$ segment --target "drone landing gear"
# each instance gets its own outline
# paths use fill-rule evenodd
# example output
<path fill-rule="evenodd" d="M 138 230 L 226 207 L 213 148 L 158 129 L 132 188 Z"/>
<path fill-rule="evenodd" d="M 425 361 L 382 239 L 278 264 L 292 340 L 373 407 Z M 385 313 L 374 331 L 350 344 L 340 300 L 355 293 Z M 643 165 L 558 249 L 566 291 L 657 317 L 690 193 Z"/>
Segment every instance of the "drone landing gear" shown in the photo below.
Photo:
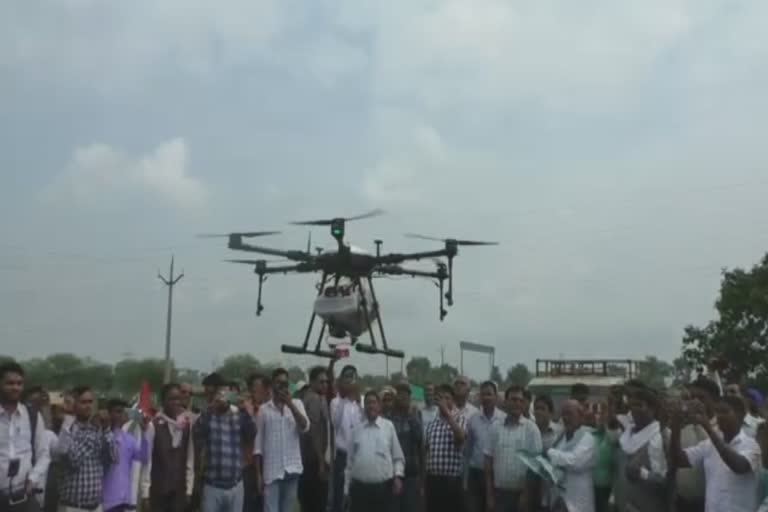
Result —
<path fill-rule="evenodd" d="M 378 321 L 378 327 L 381 338 L 381 348 L 377 345 L 375 332 L 373 328 L 371 315 L 369 314 L 367 301 L 365 294 L 361 294 L 361 305 L 368 333 L 371 339 L 371 345 L 358 343 L 356 337 L 351 337 L 351 344 L 356 347 L 359 352 L 370 354 L 382 354 L 390 357 L 405 358 L 404 352 L 388 348 L 380 313 L 379 306 L 375 293 L 372 278 L 368 275 L 367 280 L 370 288 L 373 310 Z M 308 348 L 315 320 L 317 315 L 313 312 L 311 316 L 303 345 L 299 346 L 287 345 L 282 345 L 281 349 L 283 353 L 313 355 L 333 359 L 337 358 L 337 354 L 332 351 L 321 349 L 323 337 L 328 326 L 326 321 L 323 321 L 314 349 Z M 318 295 L 322 294 L 328 276 L 324 272 L 319 288 Z M 362 289 L 362 283 L 360 277 L 353 278 L 353 283 L 358 289 Z"/>
<path fill-rule="evenodd" d="M 404 351 L 389 349 L 387 343 L 378 302 L 376 296 L 372 277 L 369 275 L 367 279 L 371 294 L 373 310 L 376 314 L 377 322 L 381 339 L 381 348 L 377 347 L 376 338 L 367 306 L 367 300 L 363 293 L 361 303 L 368 332 L 371 339 L 371 345 L 366 345 L 358 343 L 355 346 L 359 352 L 371 354 L 383 354 L 388 357 L 405 358 Z M 357 286 L 361 287 L 361 282 L 359 278 L 355 278 L 355 282 Z"/>
<path fill-rule="evenodd" d="M 281 351 L 285 353 L 294 354 L 306 354 L 333 359 L 336 358 L 335 352 L 321 349 L 322 340 L 327 326 L 325 321 L 323 321 L 314 350 L 309 350 L 309 342 L 314 324 L 317 315 L 313 312 L 310 319 L 304 342 L 302 346 L 284 345 L 281 346 Z M 323 272 L 320 283 L 318 287 L 318 296 L 322 295 L 327 278 L 327 274 Z"/>

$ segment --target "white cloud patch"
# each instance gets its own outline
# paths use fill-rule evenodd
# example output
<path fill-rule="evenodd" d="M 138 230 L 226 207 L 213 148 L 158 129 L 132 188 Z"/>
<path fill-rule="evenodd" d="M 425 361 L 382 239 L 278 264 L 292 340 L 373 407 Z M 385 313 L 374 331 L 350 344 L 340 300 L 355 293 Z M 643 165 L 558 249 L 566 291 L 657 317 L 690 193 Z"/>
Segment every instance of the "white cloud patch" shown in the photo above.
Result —
<path fill-rule="evenodd" d="M 145 155 L 133 156 L 106 144 L 96 143 L 76 149 L 66 170 L 56 177 L 44 193 L 45 199 L 66 201 L 85 206 L 102 206 L 116 203 L 132 194 L 148 194 L 156 199 L 168 202 L 179 209 L 195 209 L 205 205 L 207 198 L 207 191 L 203 182 L 188 173 L 188 150 L 184 139 L 176 138 L 163 143 Z"/>

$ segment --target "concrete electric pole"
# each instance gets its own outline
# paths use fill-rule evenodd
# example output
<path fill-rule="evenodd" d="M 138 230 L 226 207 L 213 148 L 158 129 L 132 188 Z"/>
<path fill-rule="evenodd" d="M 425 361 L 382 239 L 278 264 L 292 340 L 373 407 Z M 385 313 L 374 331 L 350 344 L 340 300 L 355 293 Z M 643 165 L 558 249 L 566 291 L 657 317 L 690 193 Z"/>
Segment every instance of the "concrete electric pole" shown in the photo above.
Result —
<path fill-rule="evenodd" d="M 165 354 L 164 383 L 169 383 L 171 379 L 171 343 L 172 321 L 172 313 L 173 291 L 174 287 L 184 276 L 183 270 L 180 275 L 174 277 L 174 258 L 172 255 L 170 267 L 168 280 L 158 272 L 158 277 L 168 288 L 167 320 L 166 329 Z"/>

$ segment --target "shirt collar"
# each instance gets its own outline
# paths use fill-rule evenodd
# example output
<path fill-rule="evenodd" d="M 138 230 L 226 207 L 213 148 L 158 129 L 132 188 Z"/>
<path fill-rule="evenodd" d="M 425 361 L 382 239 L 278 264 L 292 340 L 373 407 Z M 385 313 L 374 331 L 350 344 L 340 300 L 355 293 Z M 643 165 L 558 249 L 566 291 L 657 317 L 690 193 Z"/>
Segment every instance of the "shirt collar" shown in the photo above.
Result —
<path fill-rule="evenodd" d="M 17 417 L 21 417 L 22 414 L 21 409 L 22 403 L 18 403 L 15 410 L 12 414 L 8 414 L 7 410 L 3 407 L 0 407 L 0 416 Z"/>
<path fill-rule="evenodd" d="M 380 414 L 372 423 L 366 416 L 365 420 L 364 425 L 368 427 L 375 426 L 379 428 L 381 428 L 383 421 L 383 420 Z"/>

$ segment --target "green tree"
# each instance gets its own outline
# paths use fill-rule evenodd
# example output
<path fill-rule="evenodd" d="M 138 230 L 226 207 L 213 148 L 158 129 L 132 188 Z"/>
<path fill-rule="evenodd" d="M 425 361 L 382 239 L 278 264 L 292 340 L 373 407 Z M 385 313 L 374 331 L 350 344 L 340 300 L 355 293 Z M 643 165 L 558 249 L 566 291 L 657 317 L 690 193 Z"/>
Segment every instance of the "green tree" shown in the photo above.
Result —
<path fill-rule="evenodd" d="M 140 388 L 143 382 L 146 382 L 152 391 L 159 391 L 163 385 L 165 364 L 163 359 L 157 359 L 149 358 L 140 360 L 132 359 L 126 359 L 119 362 L 115 365 L 114 372 L 114 386 L 116 390 L 127 393 L 136 393 Z M 172 378 L 174 381 L 176 377 L 174 368 L 172 371 Z"/>
<path fill-rule="evenodd" d="M 694 367 L 689 360 L 682 356 L 681 356 L 673 360 L 672 364 L 673 368 L 673 385 L 681 385 L 690 382 L 692 379 Z"/>
<path fill-rule="evenodd" d="M 768 381 L 768 299 L 768 253 L 759 263 L 748 270 L 738 268 L 730 270 L 723 268 L 719 295 L 715 303 L 717 318 L 702 327 L 687 325 L 683 339 L 683 355 L 692 367 L 703 366 L 715 358 L 727 361 L 728 367 L 723 373 L 726 378 L 748 376 L 758 381 Z"/>
<path fill-rule="evenodd" d="M 491 372 L 490 380 L 498 384 L 499 384 L 503 383 L 504 379 L 502 375 L 498 366 L 494 365 Z"/>
<path fill-rule="evenodd" d="M 505 382 L 505 386 L 513 385 L 522 386 L 527 386 L 532 378 L 532 374 L 526 365 L 522 363 L 519 363 L 508 369 L 507 373 L 507 377 Z"/>
<path fill-rule="evenodd" d="M 428 381 L 434 384 L 453 384 L 459 375 L 459 372 L 457 368 L 448 364 L 444 364 L 439 367 L 432 369 L 429 374 Z"/>
<path fill-rule="evenodd" d="M 295 383 L 299 381 L 307 381 L 307 376 L 304 370 L 297 366 L 293 366 L 288 369 L 290 383 L 291 382 Z"/>
<path fill-rule="evenodd" d="M 417 385 L 422 386 L 431 378 L 432 367 L 429 359 L 425 357 L 412 357 L 406 366 L 406 372 L 409 382 Z"/>
<path fill-rule="evenodd" d="M 236 354 L 227 357 L 216 371 L 228 380 L 241 381 L 245 381 L 249 375 L 258 371 L 262 371 L 262 365 L 252 354 Z"/>
<path fill-rule="evenodd" d="M 644 361 L 639 363 L 637 378 L 649 386 L 658 389 L 663 389 L 666 385 L 666 379 L 672 376 L 674 372 L 674 367 L 670 364 L 661 360 L 654 356 L 647 356 Z"/>

